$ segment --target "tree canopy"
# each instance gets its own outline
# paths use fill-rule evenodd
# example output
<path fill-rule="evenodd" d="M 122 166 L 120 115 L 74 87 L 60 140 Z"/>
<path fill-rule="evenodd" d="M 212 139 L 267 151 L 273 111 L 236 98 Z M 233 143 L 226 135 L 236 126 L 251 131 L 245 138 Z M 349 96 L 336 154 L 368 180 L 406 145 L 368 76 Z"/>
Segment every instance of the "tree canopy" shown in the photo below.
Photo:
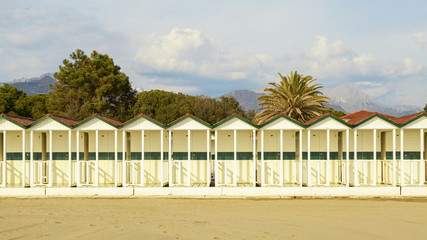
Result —
<path fill-rule="evenodd" d="M 269 93 L 258 97 L 262 111 L 256 115 L 254 119 L 254 123 L 261 124 L 267 122 L 279 114 L 282 113 L 296 120 L 303 122 L 320 115 L 327 110 L 324 106 L 324 104 L 328 103 L 329 98 L 326 97 L 318 90 L 324 87 L 319 84 L 314 84 L 315 79 L 310 76 L 305 76 L 291 71 L 290 75 L 284 76 L 278 73 L 281 79 L 280 83 L 274 82 L 270 82 L 271 87 L 265 88 L 264 92 Z"/>
<path fill-rule="evenodd" d="M 427 103 L 424 108 L 424 112 L 427 112 Z"/>
<path fill-rule="evenodd" d="M 251 118 L 251 115 L 244 111 L 235 98 L 222 96 L 219 100 L 202 95 L 196 96 L 186 95 L 182 93 L 176 93 L 159 90 L 152 90 L 139 93 L 137 96 L 137 101 L 133 109 L 133 115 L 144 113 L 154 118 L 163 124 L 167 124 L 188 113 L 189 113 L 211 124 L 213 124 L 225 118 L 233 113 L 237 113 L 245 117 Z"/>
<path fill-rule="evenodd" d="M 136 91 L 131 86 L 128 76 L 121 72 L 119 66 L 115 65 L 113 59 L 106 54 L 101 54 L 94 50 L 89 57 L 82 50 L 78 49 L 70 55 L 70 60 L 67 59 L 63 60 L 63 65 L 59 67 L 59 71 L 53 75 L 59 82 L 54 86 L 54 90 L 49 98 L 49 108 L 50 112 L 81 120 L 88 117 L 94 113 L 100 113 L 114 118 L 121 121 L 125 121 L 128 117 L 135 102 Z"/>
<path fill-rule="evenodd" d="M 4 84 L 4 85 L 0 87 L 0 112 L 2 113 L 18 115 L 25 115 L 24 111 L 22 108 L 22 101 L 25 99 L 26 95 L 22 90 L 19 90 L 15 87 L 8 84 Z"/>

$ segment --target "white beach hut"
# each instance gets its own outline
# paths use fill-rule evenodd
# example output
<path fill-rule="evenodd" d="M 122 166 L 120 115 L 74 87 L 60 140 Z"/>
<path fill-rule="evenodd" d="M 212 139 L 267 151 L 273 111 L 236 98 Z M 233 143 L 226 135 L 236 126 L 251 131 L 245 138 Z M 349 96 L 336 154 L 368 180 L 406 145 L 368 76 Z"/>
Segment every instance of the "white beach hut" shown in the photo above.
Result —
<path fill-rule="evenodd" d="M 234 114 L 221 121 L 214 126 L 215 134 L 215 186 L 236 186 L 240 184 L 244 186 L 256 186 L 256 141 L 256 132 L 259 127 L 246 119 L 236 114 Z"/>
<path fill-rule="evenodd" d="M 125 152 L 122 144 L 125 139 L 125 133 L 119 142 L 118 129 L 122 124 L 122 123 L 111 118 L 97 114 L 96 114 L 84 120 L 75 126 L 74 129 L 76 132 L 76 182 L 77 186 L 95 186 L 104 185 L 104 186 L 113 185 L 118 186 L 120 168 L 118 166 L 118 159 L 122 159 L 124 162 Z"/>
<path fill-rule="evenodd" d="M 401 186 L 414 185 L 424 185 L 426 181 L 427 163 L 426 165 L 427 157 L 426 149 L 427 151 L 427 115 L 424 111 L 416 114 L 405 116 L 398 119 L 397 122 L 401 124 L 400 135 L 400 152 L 404 154 L 399 155 L 400 163 L 400 177 L 399 181 Z"/>
<path fill-rule="evenodd" d="M 27 118 L 1 113 L 0 116 L 0 174 L 0 187 L 13 186 L 20 186 L 25 187 L 27 182 L 27 174 L 28 170 L 26 160 L 29 156 L 26 153 L 27 146 L 26 129 L 35 120 Z"/>
<path fill-rule="evenodd" d="M 34 122 L 28 130 L 30 131 L 30 186 L 72 186 L 73 182 L 72 177 L 72 146 L 74 146 L 72 139 L 73 134 L 72 129 L 78 122 L 77 120 L 52 114 L 48 114 L 35 122 Z"/>
<path fill-rule="evenodd" d="M 210 153 L 210 139 L 212 126 L 190 114 L 187 114 L 168 125 L 169 139 L 169 186 L 178 186 L 182 185 L 189 186 L 209 186 L 211 172 L 209 167 Z"/>
<path fill-rule="evenodd" d="M 258 134 L 258 168 L 261 186 L 274 185 L 282 186 L 285 184 L 296 184 L 302 186 L 302 152 L 303 148 L 302 133 L 305 128 L 302 124 L 294 120 L 283 114 L 281 114 L 260 126 L 260 134 Z"/>
<path fill-rule="evenodd" d="M 306 144 L 307 154 L 307 160 L 306 165 L 307 173 L 306 182 L 307 186 L 320 185 L 329 186 L 332 184 L 344 184 L 349 186 L 350 182 L 350 161 L 349 156 L 350 134 L 351 126 L 341 120 L 330 114 L 326 114 L 312 119 L 305 123 L 307 136 Z"/>
<path fill-rule="evenodd" d="M 122 167 L 123 173 L 123 186 L 133 185 L 140 186 L 154 185 L 163 186 L 167 182 L 168 164 L 167 161 L 165 166 L 165 160 L 167 160 L 167 151 L 168 147 L 167 134 L 164 125 L 157 121 L 141 113 L 141 114 L 123 124 L 121 129 L 126 136 L 123 149 L 125 149 L 125 153 L 126 157 Z"/>
<path fill-rule="evenodd" d="M 366 111 L 359 111 L 340 118 L 353 126 L 353 166 L 352 166 L 354 174 L 353 185 L 357 186 L 364 185 L 370 185 L 375 186 L 379 184 L 397 185 L 397 172 L 396 151 L 398 146 L 396 136 L 400 126 L 394 121 L 397 117 Z"/>

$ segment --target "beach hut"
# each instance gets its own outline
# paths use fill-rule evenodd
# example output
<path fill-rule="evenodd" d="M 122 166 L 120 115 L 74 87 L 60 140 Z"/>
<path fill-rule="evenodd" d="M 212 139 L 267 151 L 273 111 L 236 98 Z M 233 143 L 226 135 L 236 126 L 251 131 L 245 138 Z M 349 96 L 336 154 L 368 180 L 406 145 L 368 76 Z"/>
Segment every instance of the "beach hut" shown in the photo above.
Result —
<path fill-rule="evenodd" d="M 256 132 L 259 127 L 246 119 L 236 114 L 234 114 L 221 121 L 214 126 L 215 134 L 215 186 L 236 186 L 240 184 L 244 186 L 256 186 L 256 141 Z"/>
<path fill-rule="evenodd" d="M 47 115 L 33 123 L 29 129 L 30 133 L 30 186 L 72 186 L 72 134 L 73 136 L 72 129 L 78 122 L 77 120 L 52 114 L 47 114 Z"/>
<path fill-rule="evenodd" d="M 389 115 L 366 111 L 359 111 L 340 118 L 353 126 L 353 154 L 354 162 L 353 166 L 354 178 L 353 182 L 355 186 L 364 185 L 370 185 L 375 186 L 378 184 L 387 184 L 396 185 L 397 170 L 396 153 L 397 146 L 396 141 L 397 134 L 396 133 L 399 129 L 399 125 L 393 121 L 398 118 Z"/>
<path fill-rule="evenodd" d="M 120 146 L 118 138 L 118 129 L 122 124 L 121 122 L 99 114 L 95 114 L 90 117 L 77 124 L 74 128 L 76 132 L 76 162 L 76 181 L 77 187 L 83 186 L 118 185 L 119 176 L 118 159 L 121 158 L 124 162 L 125 150 Z M 123 142 L 125 139 L 125 134 L 123 134 Z M 118 154 L 122 150 L 120 157 Z"/>
<path fill-rule="evenodd" d="M 210 152 L 210 139 L 211 125 L 201 120 L 190 114 L 187 114 L 168 125 L 169 139 L 169 157 L 169 186 L 178 186 L 182 185 L 189 186 L 209 186 L 211 173 L 209 168 Z"/>
<path fill-rule="evenodd" d="M 35 120 L 27 118 L 1 113 L 0 116 L 0 167 L 1 171 L 0 184 L 1 187 L 12 186 L 20 186 L 25 187 L 27 180 L 27 170 L 26 157 L 27 159 L 26 148 L 27 144 L 26 137 L 26 128 Z"/>
<path fill-rule="evenodd" d="M 402 117 L 396 120 L 397 123 L 401 124 L 400 135 L 400 152 L 404 154 L 399 155 L 400 163 L 400 186 L 413 185 L 424 185 L 426 180 L 427 164 L 426 165 L 427 157 L 426 153 L 427 145 L 427 134 L 426 130 L 427 126 L 427 114 L 424 112 L 419 113 Z"/>
<path fill-rule="evenodd" d="M 141 114 L 123 124 L 121 128 L 126 139 L 124 141 L 125 160 L 122 167 L 123 173 L 123 186 L 135 185 L 138 186 L 154 185 L 163 186 L 167 179 L 167 162 L 165 167 L 165 159 L 167 160 L 167 151 L 168 147 L 167 134 L 164 125 L 157 121 L 141 113 Z"/>
<path fill-rule="evenodd" d="M 281 114 L 260 126 L 260 133 L 257 138 L 258 140 L 258 160 L 258 171 L 260 172 L 261 186 L 275 185 L 282 186 L 285 184 L 296 184 L 302 186 L 302 148 L 302 133 L 305 128 L 302 124 L 294 120 L 283 114 Z"/>
<path fill-rule="evenodd" d="M 349 158 L 350 132 L 351 126 L 341 120 L 330 114 L 325 114 L 307 121 L 305 124 L 307 128 L 307 145 L 306 143 L 307 151 L 307 182 L 307 186 L 320 185 L 329 186 L 332 184 L 344 184 L 349 186 L 350 182 L 350 163 Z"/>

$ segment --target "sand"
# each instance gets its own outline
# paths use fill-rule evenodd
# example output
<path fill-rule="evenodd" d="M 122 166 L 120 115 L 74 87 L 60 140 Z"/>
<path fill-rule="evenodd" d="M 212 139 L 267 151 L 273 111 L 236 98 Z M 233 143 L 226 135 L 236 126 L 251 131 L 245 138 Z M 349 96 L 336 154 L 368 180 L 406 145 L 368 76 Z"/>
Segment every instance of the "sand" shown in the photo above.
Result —
<path fill-rule="evenodd" d="M 0 198 L 0 239 L 400 239 L 427 239 L 427 200 L 329 199 L 170 199 L 137 198 L 125 199 L 61 198 L 30 199 L 12 198 Z"/>

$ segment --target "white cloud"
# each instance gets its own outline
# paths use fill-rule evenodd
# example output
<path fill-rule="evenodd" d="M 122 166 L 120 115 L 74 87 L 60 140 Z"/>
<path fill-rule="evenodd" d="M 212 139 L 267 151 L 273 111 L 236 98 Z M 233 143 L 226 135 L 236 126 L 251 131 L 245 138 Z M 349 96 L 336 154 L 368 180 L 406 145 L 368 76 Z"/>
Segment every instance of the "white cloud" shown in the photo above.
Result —
<path fill-rule="evenodd" d="M 409 57 L 405 58 L 404 57 L 403 64 L 403 69 L 402 73 L 405 75 L 411 75 L 419 73 L 422 69 L 422 64 L 411 58 L 407 58 Z"/>
<path fill-rule="evenodd" d="M 174 28 L 168 33 L 164 35 L 153 34 L 142 38 L 136 53 L 134 59 L 143 73 L 157 72 L 186 73 L 196 76 L 226 80 L 241 80 L 246 79 L 252 75 L 257 75 L 260 67 L 267 66 L 274 60 L 270 56 L 263 54 L 249 54 L 229 51 L 219 42 L 213 39 L 205 37 L 200 30 L 187 28 Z"/>
<path fill-rule="evenodd" d="M 427 55 L 427 34 L 423 32 L 418 32 L 414 34 L 413 33 L 413 37 L 417 43 L 421 46 L 422 51 L 424 51 Z"/>

